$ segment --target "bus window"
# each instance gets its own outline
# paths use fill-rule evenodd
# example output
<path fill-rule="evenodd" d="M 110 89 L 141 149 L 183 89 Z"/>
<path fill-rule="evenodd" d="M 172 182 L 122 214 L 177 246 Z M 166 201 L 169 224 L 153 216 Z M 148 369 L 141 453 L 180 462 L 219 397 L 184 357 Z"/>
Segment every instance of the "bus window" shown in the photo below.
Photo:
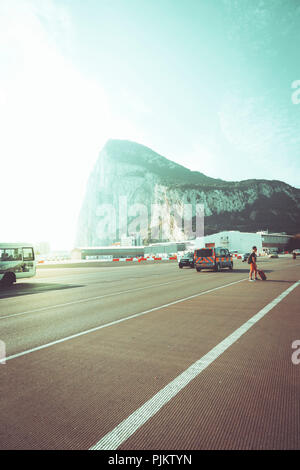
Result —
<path fill-rule="evenodd" d="M 18 248 L 13 248 L 9 249 L 0 249 L 0 260 L 3 261 L 15 261 L 22 260 L 22 250 Z"/>
<path fill-rule="evenodd" d="M 34 259 L 34 257 L 33 248 L 23 248 L 23 260 L 26 261 L 33 261 Z"/>
<path fill-rule="evenodd" d="M 20 248 L 14 248 L 14 260 L 22 260 L 22 249 Z"/>
<path fill-rule="evenodd" d="M 1 248 L 0 253 L 0 257 L 1 261 L 7 261 L 9 260 L 9 256 L 7 252 L 6 254 L 6 250 L 2 250 Z"/>

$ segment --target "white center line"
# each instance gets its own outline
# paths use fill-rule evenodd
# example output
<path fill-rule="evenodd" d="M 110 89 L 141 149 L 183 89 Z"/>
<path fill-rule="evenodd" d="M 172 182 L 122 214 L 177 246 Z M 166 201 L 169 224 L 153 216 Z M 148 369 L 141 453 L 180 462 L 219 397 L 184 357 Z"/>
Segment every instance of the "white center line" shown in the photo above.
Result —
<path fill-rule="evenodd" d="M 124 294 L 134 292 L 151 288 L 156 287 L 172 284 L 178 282 L 184 282 L 182 278 L 176 280 L 158 284 L 150 285 L 138 288 L 131 289 L 103 295 L 99 296 L 91 297 L 74 301 L 42 307 L 39 308 L 3 316 L 0 316 L 0 320 L 32 313 L 53 309 L 59 308 L 72 305 L 93 301 L 105 298 Z"/>
<path fill-rule="evenodd" d="M 245 281 L 245 277 L 244 279 L 236 281 L 195 294 L 163 305 L 141 312 L 104 324 L 81 332 L 50 342 L 16 354 L 6 357 L 6 361 L 20 357 L 55 345 L 85 335 L 126 321 L 167 307 L 201 296 L 236 284 Z"/>
<path fill-rule="evenodd" d="M 291 286 L 257 313 L 240 327 L 182 373 L 173 380 L 127 418 L 123 421 L 94 445 L 89 450 L 115 450 L 138 430 L 142 426 L 196 377 L 222 354 L 256 323 L 260 320 L 281 301 L 294 289 L 300 284 L 299 280 Z"/>

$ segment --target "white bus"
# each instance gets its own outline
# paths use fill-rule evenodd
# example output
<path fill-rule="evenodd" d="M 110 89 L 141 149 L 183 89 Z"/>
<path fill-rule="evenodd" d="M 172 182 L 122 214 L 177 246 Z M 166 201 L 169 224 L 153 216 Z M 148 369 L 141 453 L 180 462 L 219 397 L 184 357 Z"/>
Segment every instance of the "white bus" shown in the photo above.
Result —
<path fill-rule="evenodd" d="M 36 275 L 36 266 L 35 255 L 33 245 L 24 243 L 0 243 L 0 281 L 2 285 L 10 286 L 18 279 L 32 277 Z"/>

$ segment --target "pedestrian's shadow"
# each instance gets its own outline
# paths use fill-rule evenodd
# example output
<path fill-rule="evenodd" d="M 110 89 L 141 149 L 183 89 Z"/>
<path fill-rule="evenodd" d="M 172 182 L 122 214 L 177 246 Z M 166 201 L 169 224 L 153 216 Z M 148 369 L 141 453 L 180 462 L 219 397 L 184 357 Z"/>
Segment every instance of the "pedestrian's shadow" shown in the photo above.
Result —
<path fill-rule="evenodd" d="M 224 272 L 231 273 L 249 273 L 249 269 L 245 269 L 233 268 L 233 270 L 229 270 L 225 269 L 220 271 L 223 273 L 226 273 Z M 266 270 L 264 268 L 264 272 L 266 273 L 270 273 L 274 271 L 270 269 Z"/>
<path fill-rule="evenodd" d="M 231 270 L 225 269 L 221 269 L 221 272 L 224 273 L 244 273 L 249 272 L 249 269 L 238 269 L 234 268 Z"/>

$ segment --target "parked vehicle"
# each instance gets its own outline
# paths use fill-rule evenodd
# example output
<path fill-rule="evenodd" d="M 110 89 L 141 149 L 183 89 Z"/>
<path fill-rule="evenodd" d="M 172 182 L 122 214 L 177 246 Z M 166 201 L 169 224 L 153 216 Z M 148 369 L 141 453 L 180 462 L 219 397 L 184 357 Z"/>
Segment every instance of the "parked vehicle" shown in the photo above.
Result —
<path fill-rule="evenodd" d="M 181 268 L 181 269 L 185 266 L 187 266 L 191 268 L 194 268 L 194 254 L 193 252 L 189 252 L 185 254 L 180 258 L 180 259 L 178 263 L 179 268 Z"/>
<path fill-rule="evenodd" d="M 248 258 L 250 255 L 250 253 L 247 253 L 243 254 L 242 258 L 242 262 L 247 262 Z"/>
<path fill-rule="evenodd" d="M 229 268 L 231 271 L 233 268 L 233 262 L 232 257 L 228 250 L 228 249 L 218 247 L 214 248 L 209 248 L 198 249 L 194 251 L 194 262 L 197 272 L 199 272 L 203 269 L 211 269 L 217 272 L 224 268 Z"/>

